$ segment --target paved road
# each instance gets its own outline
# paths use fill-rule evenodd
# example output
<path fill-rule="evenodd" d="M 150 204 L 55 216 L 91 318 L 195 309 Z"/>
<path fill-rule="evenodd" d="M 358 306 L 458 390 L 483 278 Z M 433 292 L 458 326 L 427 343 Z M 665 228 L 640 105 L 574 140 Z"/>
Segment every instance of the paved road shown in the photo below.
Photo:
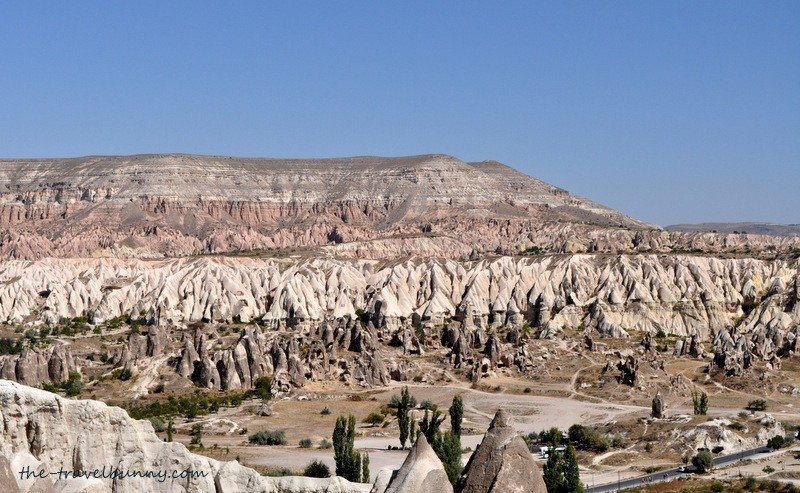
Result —
<path fill-rule="evenodd" d="M 694 467 L 689 465 L 684 468 L 682 467 L 665 470 L 650 474 L 633 478 L 622 480 L 618 482 L 604 484 L 586 488 L 586 493 L 609 493 L 659 482 L 670 481 L 682 476 L 694 473 Z M 746 459 L 759 454 L 770 452 L 773 450 L 765 446 L 764 446 L 714 458 L 714 466 L 717 467 L 728 465 L 735 462 Z"/>

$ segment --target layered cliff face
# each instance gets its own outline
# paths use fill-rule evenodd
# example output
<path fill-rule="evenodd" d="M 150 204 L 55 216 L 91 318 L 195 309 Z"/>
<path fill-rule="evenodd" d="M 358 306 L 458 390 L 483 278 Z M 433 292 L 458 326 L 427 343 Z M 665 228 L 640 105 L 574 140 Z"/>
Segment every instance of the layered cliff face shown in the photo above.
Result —
<path fill-rule="evenodd" d="M 117 256 L 148 258 L 250 250 L 324 247 L 344 255 L 379 258 L 432 253 L 453 258 L 481 252 L 517 252 L 531 246 L 553 252 L 612 252 L 689 250 L 734 251 L 800 248 L 800 239 L 738 234 L 668 233 L 535 179 L 496 162 L 466 163 L 450 156 L 432 155 L 401 158 L 364 157 L 314 160 L 260 159 L 180 155 L 142 155 L 45 160 L 0 160 L 0 255 L 6 258 Z M 423 239 L 423 245 L 408 238 Z"/>
<path fill-rule="evenodd" d="M 222 462 L 189 452 L 182 444 L 161 441 L 148 421 L 133 420 L 121 409 L 90 400 L 71 400 L 43 391 L 0 379 L 0 420 L 4 424 L 0 433 L 0 459 L 8 462 L 16 484 L 0 476 L 2 491 L 27 491 L 38 480 L 38 491 L 134 492 L 138 493 L 157 492 L 238 493 L 243 491 L 265 493 L 355 493 L 369 491 L 369 485 L 354 484 L 340 478 L 317 479 L 313 478 L 268 478 L 235 462 Z M 33 472 L 43 470 L 54 473 L 61 470 L 79 473 L 105 469 L 106 477 L 67 477 L 50 476 L 50 480 L 20 479 L 19 470 L 26 465 Z M 157 474 L 163 473 L 164 477 L 113 477 L 111 470 Z"/>
<path fill-rule="evenodd" d="M 105 254 L 151 256 L 321 245 L 361 240 L 433 233 L 433 225 L 443 233 L 469 223 L 491 228 L 498 219 L 521 226 L 550 221 L 584 222 L 604 226 L 645 226 L 627 216 L 551 186 L 495 162 L 467 164 L 449 156 L 433 155 L 402 158 L 363 157 L 339 159 L 299 160 L 255 159 L 178 155 L 147 155 L 123 157 L 92 157 L 57 160 L 0 160 L 0 228 L 4 229 L 2 251 L 7 257 L 78 256 Z M 512 232 L 495 234 L 507 242 Z"/>

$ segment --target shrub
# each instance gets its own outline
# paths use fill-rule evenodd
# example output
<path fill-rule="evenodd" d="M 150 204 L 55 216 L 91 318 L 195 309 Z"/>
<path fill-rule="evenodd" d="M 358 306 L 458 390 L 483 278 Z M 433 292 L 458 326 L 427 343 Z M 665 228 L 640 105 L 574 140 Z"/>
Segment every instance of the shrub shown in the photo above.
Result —
<path fill-rule="evenodd" d="M 438 406 L 431 401 L 429 400 L 423 400 L 420 405 L 421 409 L 433 411 L 438 409 Z"/>
<path fill-rule="evenodd" d="M 331 473 L 327 465 L 322 462 L 318 460 L 314 460 L 308 464 L 303 471 L 303 476 L 318 478 L 325 478 L 330 477 Z"/>
<path fill-rule="evenodd" d="M 323 439 L 319 444 L 319 448 L 322 449 L 329 449 L 333 447 L 332 442 L 326 439 Z"/>
<path fill-rule="evenodd" d="M 62 384 L 62 386 L 67 396 L 75 396 L 79 394 L 84 388 L 84 384 L 81 380 L 79 374 L 70 371 L 70 376 L 68 380 Z"/>
<path fill-rule="evenodd" d="M 312 444 L 312 440 L 309 438 L 304 438 L 299 441 L 299 447 L 302 448 L 311 448 Z"/>
<path fill-rule="evenodd" d="M 285 432 L 282 430 L 277 430 L 273 431 L 267 430 L 263 430 L 253 434 L 248 437 L 249 443 L 259 445 L 286 445 Z"/>
<path fill-rule="evenodd" d="M 190 445 L 202 445 L 202 438 L 203 424 L 194 424 L 191 429 L 191 436 Z"/>
<path fill-rule="evenodd" d="M 384 416 L 378 412 L 374 412 L 364 418 L 363 422 L 372 425 L 373 427 L 382 424 L 384 421 Z"/>
<path fill-rule="evenodd" d="M 118 379 L 122 381 L 126 381 L 131 379 L 132 377 L 132 373 L 130 369 L 124 368 L 118 375 Z"/>
<path fill-rule="evenodd" d="M 767 408 L 767 404 L 765 400 L 761 399 L 757 399 L 749 402 L 746 409 L 752 411 L 765 411 Z"/>
<path fill-rule="evenodd" d="M 256 379 L 253 383 L 253 388 L 251 392 L 253 396 L 260 398 L 263 400 L 267 400 L 271 399 L 272 395 L 270 390 L 271 384 L 271 377 L 261 377 Z"/>
<path fill-rule="evenodd" d="M 160 383 L 158 384 L 157 384 L 153 391 L 153 392 L 157 394 L 161 393 L 165 390 L 165 386 L 164 383 Z"/>
<path fill-rule="evenodd" d="M 771 473 L 775 472 L 775 469 L 772 467 L 768 465 L 763 468 L 762 471 L 767 474 L 771 474 Z"/>
<path fill-rule="evenodd" d="M 160 433 L 160 432 L 164 432 L 166 428 L 164 423 L 163 420 L 157 417 L 154 417 L 149 419 L 150 422 L 153 427 L 155 432 Z"/>
<path fill-rule="evenodd" d="M 326 405 L 322 410 L 320 413 L 322 415 L 330 415 L 332 411 L 331 411 L 330 407 Z"/>

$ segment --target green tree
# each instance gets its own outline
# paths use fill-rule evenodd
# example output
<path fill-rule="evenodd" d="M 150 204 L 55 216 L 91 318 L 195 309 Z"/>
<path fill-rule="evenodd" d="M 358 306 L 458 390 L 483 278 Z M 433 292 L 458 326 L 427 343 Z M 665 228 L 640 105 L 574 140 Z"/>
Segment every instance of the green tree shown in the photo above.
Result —
<path fill-rule="evenodd" d="M 174 422 L 172 418 L 170 418 L 167 425 L 166 432 L 166 441 L 168 442 L 172 442 L 173 440 Z"/>
<path fill-rule="evenodd" d="M 580 480 L 578 463 L 574 448 L 569 444 L 564 452 L 563 471 L 565 482 L 567 489 L 570 493 L 584 493 L 584 488 Z"/>
<path fill-rule="evenodd" d="M 368 453 L 365 452 L 362 457 L 361 462 L 362 469 L 361 476 L 361 483 L 370 483 L 370 474 L 369 465 L 370 461 Z"/>
<path fill-rule="evenodd" d="M 451 484 L 455 486 L 460 476 L 463 469 L 461 458 L 461 454 L 462 450 L 460 438 L 454 431 L 451 430 L 439 435 L 441 436 L 437 439 L 437 445 L 434 449 L 441 460 Z"/>
<path fill-rule="evenodd" d="M 411 407 L 412 399 L 408 387 L 403 387 L 401 391 L 401 396 L 397 403 L 397 417 L 400 430 L 400 439 L 401 447 L 404 448 L 406 443 L 409 439 L 409 429 L 410 421 L 409 412 Z"/>
<path fill-rule="evenodd" d="M 557 427 L 553 427 L 548 430 L 544 431 L 540 433 L 540 439 L 542 443 L 549 445 L 553 447 L 558 447 L 563 439 L 563 433 Z"/>
<path fill-rule="evenodd" d="M 543 469 L 543 477 L 548 493 L 559 493 L 566 492 L 566 486 L 565 479 L 563 475 L 563 460 L 560 453 L 556 452 L 554 448 L 551 448 L 548 455 L 547 461 Z"/>
<path fill-rule="evenodd" d="M 713 468 L 713 458 L 710 452 L 706 450 L 702 450 L 696 455 L 692 459 L 692 465 L 696 468 L 699 473 L 703 473 L 710 472 Z"/>
<path fill-rule="evenodd" d="M 452 432 L 459 437 L 461 436 L 461 426 L 463 419 L 464 408 L 462 396 L 456 395 L 453 399 L 449 411 Z"/>

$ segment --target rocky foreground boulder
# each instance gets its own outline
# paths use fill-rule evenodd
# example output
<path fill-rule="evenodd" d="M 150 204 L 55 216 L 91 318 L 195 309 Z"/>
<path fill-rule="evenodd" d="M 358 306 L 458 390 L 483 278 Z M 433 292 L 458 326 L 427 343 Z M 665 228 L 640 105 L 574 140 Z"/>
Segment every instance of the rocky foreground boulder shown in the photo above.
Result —
<path fill-rule="evenodd" d="M 424 435 L 420 434 L 401 467 L 393 473 L 387 485 L 384 490 L 380 476 L 376 481 L 371 493 L 453 493 L 453 489 L 449 481 L 442 463 L 432 448 L 428 443 Z"/>
<path fill-rule="evenodd" d="M 460 480 L 458 489 L 460 493 L 548 493 L 539 466 L 535 463 L 525 442 L 512 427 L 510 416 L 502 409 L 497 411 L 483 439 L 470 458 Z"/>
<path fill-rule="evenodd" d="M 0 380 L 0 459 L 0 491 L 10 493 L 35 491 L 61 493 L 177 493 L 366 493 L 370 485 L 355 484 L 338 477 L 321 479 L 300 477 L 273 478 L 265 477 L 235 461 L 221 462 L 189 452 L 181 443 L 161 441 L 148 421 L 132 420 L 124 410 L 91 400 L 68 400 L 54 394 L 6 380 Z M 27 481 L 19 480 L 19 473 L 24 466 L 30 471 L 91 471 L 105 469 L 107 477 L 59 478 L 56 474 L 45 480 L 31 478 Z M 168 471 L 165 478 L 113 478 L 112 467 L 119 471 Z M 170 477 L 173 470 L 179 473 L 177 478 Z M 181 474 L 189 469 L 197 474 Z"/>

